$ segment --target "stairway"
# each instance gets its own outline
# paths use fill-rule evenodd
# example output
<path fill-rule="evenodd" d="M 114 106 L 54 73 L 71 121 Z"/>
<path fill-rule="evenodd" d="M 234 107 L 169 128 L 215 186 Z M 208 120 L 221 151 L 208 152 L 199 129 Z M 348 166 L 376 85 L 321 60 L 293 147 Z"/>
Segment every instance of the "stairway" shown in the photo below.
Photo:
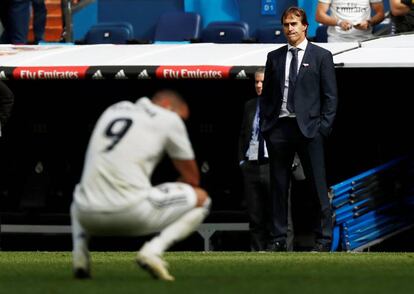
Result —
<path fill-rule="evenodd" d="M 63 31 L 62 24 L 62 19 L 61 0 L 44 0 L 47 8 L 47 17 L 46 28 L 44 37 L 44 41 L 49 42 L 58 42 L 60 39 Z M 32 22 L 32 16 L 31 16 L 29 32 L 28 39 L 29 44 L 34 41 L 33 27 Z"/>

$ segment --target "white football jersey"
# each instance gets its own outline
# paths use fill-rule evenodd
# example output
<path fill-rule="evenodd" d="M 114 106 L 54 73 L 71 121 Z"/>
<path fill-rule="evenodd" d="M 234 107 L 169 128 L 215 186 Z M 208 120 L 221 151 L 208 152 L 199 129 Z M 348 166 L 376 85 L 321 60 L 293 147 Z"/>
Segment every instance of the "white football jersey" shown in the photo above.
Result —
<path fill-rule="evenodd" d="M 80 183 L 76 186 L 74 194 L 75 201 L 79 206 L 89 210 L 106 211 L 112 211 L 125 208 L 140 201 L 147 196 L 148 192 L 151 187 L 150 178 L 155 167 L 165 152 L 173 159 L 188 160 L 194 159 L 194 153 L 184 123 L 177 114 L 154 104 L 148 98 L 144 97 L 135 102 L 122 101 L 110 106 L 101 116 L 96 124 L 89 143 L 86 155 L 82 177 Z"/>
<path fill-rule="evenodd" d="M 335 19 L 342 20 L 346 20 L 350 22 L 355 25 L 365 20 L 370 19 L 371 15 L 371 4 L 376 3 L 381 3 L 383 0 L 319 0 L 319 2 L 330 4 L 330 13 Z M 347 31 L 342 30 L 339 26 L 329 26 L 328 30 L 328 34 L 334 36 L 346 36 L 350 39 L 354 39 L 356 41 L 371 37 L 372 28 L 366 31 L 360 30 L 353 28 Z"/>

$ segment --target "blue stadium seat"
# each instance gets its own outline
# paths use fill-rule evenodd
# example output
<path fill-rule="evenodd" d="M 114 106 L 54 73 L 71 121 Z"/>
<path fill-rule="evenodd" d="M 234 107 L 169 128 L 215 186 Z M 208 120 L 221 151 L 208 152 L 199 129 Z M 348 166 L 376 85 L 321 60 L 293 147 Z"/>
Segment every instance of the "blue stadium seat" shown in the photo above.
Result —
<path fill-rule="evenodd" d="M 271 26 L 258 28 L 256 34 L 256 41 L 259 43 L 284 43 L 288 42 L 283 32 L 283 26 L 279 24 L 280 25 L 275 25 Z"/>
<path fill-rule="evenodd" d="M 134 35 L 133 28 L 131 24 L 127 22 L 106 22 L 93 25 L 88 31 L 85 37 L 84 43 L 89 44 L 127 44 L 128 40 L 132 39 Z"/>
<path fill-rule="evenodd" d="M 391 34 L 391 27 L 392 25 L 390 19 L 386 19 L 382 22 L 374 26 L 373 25 L 373 30 L 372 32 L 374 36 L 380 36 L 387 35 Z"/>
<path fill-rule="evenodd" d="M 123 27 L 127 29 L 130 32 L 131 36 L 134 36 L 134 32 L 133 25 L 130 23 L 126 21 L 115 21 L 113 22 L 100 22 L 95 24 L 94 27 Z"/>
<path fill-rule="evenodd" d="M 154 40 L 155 42 L 160 41 L 189 41 L 200 38 L 199 37 L 201 19 L 200 15 L 196 13 L 188 12 L 175 11 L 173 12 L 169 12 L 162 14 L 156 26 Z"/>
<path fill-rule="evenodd" d="M 215 21 L 210 23 L 209 22 L 208 26 L 214 26 L 218 27 L 223 26 L 231 26 L 240 27 L 247 31 L 247 35 L 250 35 L 250 29 L 248 23 L 244 21 Z"/>
<path fill-rule="evenodd" d="M 240 43 L 248 41 L 250 37 L 249 34 L 249 27 L 247 23 L 242 21 L 218 21 L 216 22 L 212 22 L 207 25 L 207 27 L 202 30 L 201 37 L 201 42 L 224 43 Z"/>

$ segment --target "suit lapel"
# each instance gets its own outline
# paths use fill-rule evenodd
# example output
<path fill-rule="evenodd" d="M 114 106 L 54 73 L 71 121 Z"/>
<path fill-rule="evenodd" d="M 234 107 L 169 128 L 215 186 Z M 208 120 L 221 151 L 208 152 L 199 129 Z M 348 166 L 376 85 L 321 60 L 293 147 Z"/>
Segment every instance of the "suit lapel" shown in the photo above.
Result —
<path fill-rule="evenodd" d="M 247 134 L 247 138 L 248 138 L 247 142 L 250 142 L 250 136 L 253 130 L 253 123 L 256 112 L 257 102 L 255 99 L 251 101 L 248 106 L 249 108 Z"/>
<path fill-rule="evenodd" d="M 248 130 L 249 134 L 251 134 L 253 125 L 253 123 L 256 111 L 256 103 L 250 103 L 249 108 L 250 108 L 249 115 L 249 126 Z M 255 99 L 254 101 L 256 101 Z"/>
<path fill-rule="evenodd" d="M 280 79 L 279 81 L 280 85 L 280 88 L 282 92 L 282 97 L 285 86 L 285 72 L 287 54 L 288 50 L 287 51 L 288 46 L 287 45 L 283 47 L 283 50 L 279 56 L 277 61 L 278 67 L 278 72 L 282 74 L 279 75 Z"/>
<path fill-rule="evenodd" d="M 296 83 L 298 83 L 303 76 L 304 72 L 306 72 L 306 68 L 303 64 L 307 64 L 308 67 L 310 64 L 312 53 L 312 45 L 309 41 L 303 57 L 302 62 L 299 66 L 299 70 Z"/>

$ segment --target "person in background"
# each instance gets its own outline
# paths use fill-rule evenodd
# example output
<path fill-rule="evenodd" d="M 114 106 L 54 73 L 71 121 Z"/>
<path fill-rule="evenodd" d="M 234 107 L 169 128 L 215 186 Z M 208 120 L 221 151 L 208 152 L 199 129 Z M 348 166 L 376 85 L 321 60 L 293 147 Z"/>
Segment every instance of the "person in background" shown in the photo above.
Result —
<path fill-rule="evenodd" d="M 328 37 L 328 42 L 353 42 L 365 40 L 373 37 L 372 30 L 373 26 L 383 21 L 385 19 L 383 0 L 319 0 L 316 12 L 316 21 L 324 25 L 329 26 L 327 31 Z M 371 18 L 371 8 L 375 13 Z M 331 14 L 327 14 L 329 10 Z"/>
<path fill-rule="evenodd" d="M 200 175 L 193 150 L 183 120 L 189 117 L 189 109 L 186 103 L 178 93 L 170 90 L 165 90 L 156 93 L 151 100 L 146 97 L 141 98 L 135 103 L 128 101 L 121 101 L 107 108 L 97 121 L 88 146 L 83 173 L 80 182 L 75 189 L 71 210 L 73 249 L 73 267 L 75 278 L 91 278 L 88 238 L 95 235 L 123 235 L 138 236 L 161 232 L 144 244 L 137 254 L 136 262 L 155 278 L 168 281 L 175 279 L 168 271 L 167 264 L 162 257 L 163 253 L 176 242 L 183 239 L 195 230 L 208 214 L 211 201 L 206 191 L 199 187 Z M 166 151 L 180 175 L 177 182 L 152 186 L 150 180 L 153 171 Z"/>
<path fill-rule="evenodd" d="M 286 251 L 287 247 L 288 213 L 288 201 L 292 164 L 297 151 L 305 174 L 311 188 L 309 195 L 316 195 L 319 203 L 319 220 L 318 225 L 315 229 L 315 244 L 311 251 L 317 252 L 330 251 L 332 239 L 332 211 L 328 195 L 328 190 L 325 167 L 324 142 L 331 132 L 337 109 L 337 90 L 335 70 L 331 52 L 307 41 L 308 20 L 305 11 L 298 7 L 290 7 L 282 13 L 281 21 L 288 44 L 268 53 L 266 63 L 262 97 L 260 98 L 261 130 L 268 149 L 270 162 L 272 211 L 273 216 L 272 225 L 272 238 L 268 248 L 273 251 Z"/>
<path fill-rule="evenodd" d="M 6 6 L 6 11 L 3 11 L 1 14 L 4 30 L 0 40 L 0 43 L 7 44 L 15 44 L 19 45 L 27 43 L 27 36 L 29 31 L 30 11 L 30 0 L 4 0 L 8 3 L 3 4 Z"/>
<path fill-rule="evenodd" d="M 407 32 L 414 31 L 414 0 L 389 0 L 391 12 L 392 33 L 402 33 Z"/>
<path fill-rule="evenodd" d="M 31 0 L 33 15 L 33 25 L 34 41 L 35 45 L 44 40 L 44 36 L 46 27 L 47 13 L 47 9 L 45 4 L 45 0 Z"/>
<path fill-rule="evenodd" d="M 15 44 L 17 45 L 26 44 L 29 31 L 30 15 L 31 10 L 33 10 L 33 21 L 34 43 L 37 44 L 43 40 L 45 31 L 47 12 L 46 6 L 44 0 L 2 0 L 3 3 L 0 6 L 1 10 L 0 15 L 4 31 L 0 38 L 0 43 L 7 44 Z"/>
<path fill-rule="evenodd" d="M 240 167 L 243 175 L 244 193 L 249 218 L 250 240 L 250 245 L 251 251 L 264 251 L 268 243 L 270 234 L 270 223 L 269 219 L 270 215 L 269 209 L 270 197 L 270 189 L 269 168 L 267 150 L 259 129 L 259 98 L 262 92 L 264 76 L 264 68 L 258 68 L 255 73 L 255 88 L 257 97 L 249 100 L 245 103 L 243 118 L 240 132 L 238 148 L 238 155 Z"/>
<path fill-rule="evenodd" d="M 272 216 L 269 208 L 271 204 L 270 197 L 270 178 L 268 154 L 266 145 L 260 132 L 260 115 L 259 100 L 262 93 L 265 69 L 262 66 L 255 71 L 255 88 L 257 97 L 249 100 L 245 103 L 243 118 L 240 132 L 238 148 L 238 155 L 240 167 L 243 175 L 244 195 L 246 202 L 249 219 L 250 237 L 250 245 L 251 251 L 265 251 L 271 237 L 271 222 Z M 288 222 L 287 251 L 293 251 L 293 226 L 291 213 L 289 207 Z M 303 170 L 299 158 L 295 156 L 292 172 L 296 180 L 304 180 Z"/>
<path fill-rule="evenodd" d="M 6 0 L 2 0 L 4 1 L 0 1 L 0 44 L 2 43 L 1 41 L 3 37 L 2 36 L 4 31 L 4 27 L 6 20 L 8 7 L 8 1 Z"/>
<path fill-rule="evenodd" d="M 6 30 L 8 23 L 8 14 L 10 2 L 10 0 L 1 0 L 0 3 L 0 21 L 1 25 L 0 36 L 0 44 L 4 44 L 8 43 L 8 38 Z"/>

